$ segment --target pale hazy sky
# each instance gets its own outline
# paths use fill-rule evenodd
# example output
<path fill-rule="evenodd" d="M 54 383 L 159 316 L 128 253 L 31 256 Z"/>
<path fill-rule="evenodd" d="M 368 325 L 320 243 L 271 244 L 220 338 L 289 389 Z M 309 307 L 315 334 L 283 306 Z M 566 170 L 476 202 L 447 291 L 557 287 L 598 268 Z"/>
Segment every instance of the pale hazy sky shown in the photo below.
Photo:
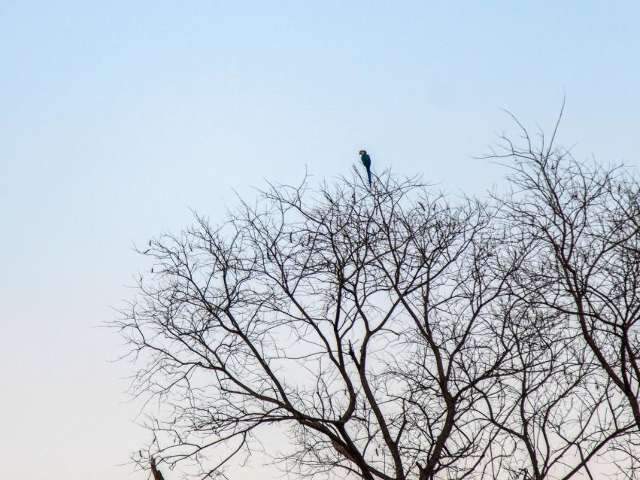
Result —
<path fill-rule="evenodd" d="M 99 326 L 115 316 L 113 308 L 132 295 L 133 274 L 147 266 L 131 250 L 158 233 L 180 230 L 191 221 L 191 208 L 217 219 L 234 200 L 234 189 L 247 196 L 266 179 L 281 182 L 298 182 L 306 166 L 317 181 L 348 173 L 361 146 L 370 150 L 376 170 L 391 166 L 399 174 L 424 174 L 424 179 L 452 192 L 481 192 L 501 181 L 502 170 L 477 158 L 511 124 L 500 108 L 508 108 L 533 127 L 550 127 L 566 92 L 567 110 L 560 140 L 575 146 L 577 156 L 640 166 L 640 63 L 640 2 L 514 2 L 230 1 L 54 1 L 0 0 L 0 375 L 0 476 L 7 479 L 140 480 L 145 476 L 120 466 L 145 435 L 134 423 L 137 410 L 125 393 L 132 365 L 108 362 L 122 352 L 120 338 Z"/>

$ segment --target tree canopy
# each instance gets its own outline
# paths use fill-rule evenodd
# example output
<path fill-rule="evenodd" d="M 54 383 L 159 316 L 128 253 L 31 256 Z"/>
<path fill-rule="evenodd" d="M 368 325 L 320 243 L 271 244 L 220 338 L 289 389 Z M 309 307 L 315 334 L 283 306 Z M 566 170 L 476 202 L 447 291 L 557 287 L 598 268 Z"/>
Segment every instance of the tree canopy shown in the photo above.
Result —
<path fill-rule="evenodd" d="M 137 361 L 136 393 L 161 400 L 162 407 L 150 423 L 155 439 L 149 452 L 163 464 L 196 463 L 202 478 L 222 475 L 231 458 L 248 455 L 266 428 L 279 428 L 289 437 L 286 447 L 263 446 L 287 471 L 304 476 L 393 480 L 416 479 L 560 479 L 597 477 L 600 463 L 617 465 L 620 478 L 636 478 L 640 457 L 640 183 L 626 169 L 578 161 L 545 136 L 534 139 L 523 129 L 521 146 L 507 139 L 492 157 L 502 159 L 508 172 L 503 191 L 484 199 L 452 199 L 420 181 L 383 171 L 370 186 L 358 173 L 315 188 L 307 178 L 299 186 L 271 185 L 252 203 L 244 201 L 222 222 L 212 223 L 202 216 L 180 234 L 158 236 L 144 253 L 153 261 L 153 274 L 141 276 L 137 295 L 117 322 Z"/>

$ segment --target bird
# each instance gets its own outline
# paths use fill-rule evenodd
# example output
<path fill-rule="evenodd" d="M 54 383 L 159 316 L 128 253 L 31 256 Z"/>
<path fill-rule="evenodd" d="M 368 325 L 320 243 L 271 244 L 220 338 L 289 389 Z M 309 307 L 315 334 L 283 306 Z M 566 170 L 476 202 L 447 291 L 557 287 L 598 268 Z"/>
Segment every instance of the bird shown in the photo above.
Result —
<path fill-rule="evenodd" d="M 367 150 L 360 150 L 359 152 L 361 159 L 362 162 L 366 169 L 368 177 L 369 186 L 371 186 L 372 182 L 371 175 L 371 159 L 369 155 L 366 151 Z"/>

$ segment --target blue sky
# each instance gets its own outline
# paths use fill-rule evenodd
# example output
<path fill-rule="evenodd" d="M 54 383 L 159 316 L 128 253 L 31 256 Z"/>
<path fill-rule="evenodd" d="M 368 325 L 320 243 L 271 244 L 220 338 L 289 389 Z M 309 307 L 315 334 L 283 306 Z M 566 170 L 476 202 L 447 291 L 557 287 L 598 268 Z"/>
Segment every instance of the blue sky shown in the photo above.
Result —
<path fill-rule="evenodd" d="M 301 180 L 306 167 L 317 181 L 348 173 L 362 146 L 371 152 L 375 169 L 391 168 L 399 174 L 418 175 L 452 193 L 480 193 L 501 182 L 503 170 L 474 156 L 485 153 L 500 132 L 513 130 L 503 108 L 513 111 L 530 127 L 550 128 L 566 93 L 567 108 L 560 139 L 582 157 L 639 166 L 640 35 L 636 32 L 640 10 L 638 2 L 341 2 L 335 1 L 43 2 L 0 0 L 0 272 L 0 361 L 2 377 L 0 453 L 3 477 L 33 480 L 47 476 L 69 479 L 145 478 L 120 466 L 145 434 L 133 424 L 137 410 L 124 394 L 131 365 L 107 362 L 121 353 L 119 338 L 98 325 L 114 317 L 113 308 L 132 295 L 133 274 L 147 266 L 131 250 L 159 233 L 178 230 L 191 221 L 190 208 L 219 219 L 234 202 L 234 190 L 247 197 L 267 180 L 286 183 Z"/>

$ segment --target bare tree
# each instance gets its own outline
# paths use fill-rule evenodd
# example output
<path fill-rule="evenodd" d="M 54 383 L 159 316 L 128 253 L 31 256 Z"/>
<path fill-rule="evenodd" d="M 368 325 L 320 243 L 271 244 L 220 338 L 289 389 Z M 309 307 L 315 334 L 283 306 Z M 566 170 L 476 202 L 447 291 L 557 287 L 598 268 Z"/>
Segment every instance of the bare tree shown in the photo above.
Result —
<path fill-rule="evenodd" d="M 166 235 L 152 242 L 144 253 L 154 261 L 152 274 L 139 280 L 139 295 L 118 323 L 140 365 L 134 386 L 138 394 L 161 401 L 151 424 L 157 443 L 154 454 L 169 466 L 193 461 L 203 478 L 221 475 L 231 458 L 247 459 L 258 445 L 290 472 L 311 476 L 337 476 L 367 479 L 546 479 L 593 478 L 592 463 L 609 455 L 626 468 L 638 461 L 630 446 L 638 443 L 638 287 L 640 272 L 638 183 L 615 176 L 615 170 L 591 170 L 549 146 L 535 151 L 525 129 L 526 151 L 508 141 L 505 156 L 516 159 L 510 180 L 514 193 L 485 202 L 467 198 L 454 204 L 414 179 L 400 179 L 386 172 L 372 186 L 357 174 L 313 191 L 306 180 L 298 187 L 274 185 L 262 193 L 254 206 L 245 202 L 217 227 L 202 217 L 180 235 Z M 287 447 L 277 448 L 260 442 L 270 428 L 287 434 Z"/>
<path fill-rule="evenodd" d="M 640 429 L 640 184 L 629 171 L 620 167 L 605 168 L 595 163 L 585 164 L 574 159 L 570 152 L 555 146 L 555 133 L 545 145 L 544 135 L 537 144 L 522 125 L 523 148 L 507 140 L 504 156 L 513 159 L 510 181 L 515 191 L 503 203 L 511 213 L 514 225 L 536 248 L 535 260 L 530 263 L 529 288 L 536 293 L 536 302 L 567 316 L 566 328 L 573 328 L 580 336 L 603 372 L 626 401 L 630 417 Z"/>
<path fill-rule="evenodd" d="M 211 475 L 235 454 L 247 451 L 259 428 L 280 424 L 286 426 L 295 449 L 287 454 L 288 466 L 306 474 L 338 471 L 369 479 L 434 478 L 443 471 L 452 478 L 464 478 L 488 457 L 488 446 L 499 430 L 474 416 L 474 404 L 501 385 L 495 381 L 497 367 L 511 355 L 512 346 L 498 336 L 504 318 L 496 311 L 508 277 L 518 264 L 519 254 L 502 245 L 492 229 L 493 211 L 487 206 L 470 200 L 454 207 L 413 180 L 398 181 L 385 174 L 371 192 L 361 180 L 341 182 L 316 194 L 305 189 L 277 186 L 265 192 L 255 208 L 246 204 L 221 227 L 214 228 L 200 217 L 195 227 L 178 236 L 166 236 L 152 244 L 147 254 L 155 260 L 153 281 L 140 281 L 141 297 L 120 323 L 135 350 L 148 361 L 138 374 L 138 389 L 160 396 L 171 415 L 154 427 L 170 443 L 158 452 L 168 464 L 190 458 L 199 460 L 207 449 L 235 444 L 229 456 L 201 473 Z"/>
<path fill-rule="evenodd" d="M 585 434 L 587 450 L 578 437 L 565 445 L 577 451 L 581 466 L 591 478 L 588 461 L 608 447 L 625 452 L 622 471 L 626 476 L 637 460 L 638 432 L 640 428 L 640 248 L 640 185 L 629 171 L 620 166 L 607 167 L 578 161 L 566 150 L 554 144 L 562 112 L 550 140 L 541 133 L 535 140 L 518 120 L 523 147 L 504 137 L 503 151 L 493 157 L 509 159 L 511 193 L 496 200 L 503 206 L 513 231 L 532 250 L 518 275 L 518 290 L 529 311 L 542 311 L 547 325 L 554 324 L 552 318 L 558 318 L 561 330 L 554 335 L 545 351 L 548 356 L 558 345 L 562 350 L 563 377 L 553 380 L 554 385 L 573 384 L 572 393 L 567 390 L 562 395 L 577 395 L 578 406 L 570 402 L 572 411 L 563 417 L 563 426 L 571 425 L 571 417 L 581 418 L 572 432 Z M 543 472 L 533 465 L 533 479 Z M 520 426 L 527 426 L 526 418 L 521 418 Z M 590 429 L 584 421 L 594 425 Z"/>

